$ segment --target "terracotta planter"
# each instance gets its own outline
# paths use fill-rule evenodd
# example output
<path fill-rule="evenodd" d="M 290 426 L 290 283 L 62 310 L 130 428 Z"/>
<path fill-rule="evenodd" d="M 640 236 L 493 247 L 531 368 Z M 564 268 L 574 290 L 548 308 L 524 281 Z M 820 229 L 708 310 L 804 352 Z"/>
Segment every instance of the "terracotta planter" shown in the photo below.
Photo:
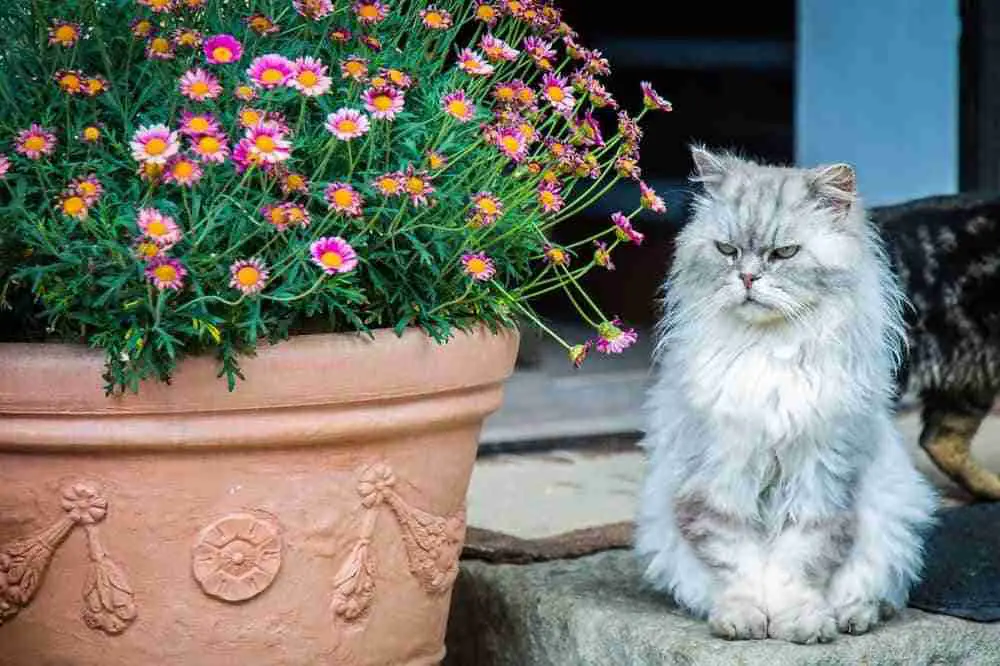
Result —
<path fill-rule="evenodd" d="M 452 583 L 464 534 L 464 500 L 482 422 L 501 402 L 502 383 L 513 367 L 517 335 L 461 334 L 442 347 L 414 330 L 400 338 L 380 330 L 374 342 L 356 335 L 307 335 L 261 351 L 243 365 L 247 379 L 230 395 L 210 358 L 184 362 L 171 386 L 149 383 L 135 396 L 106 398 L 101 388 L 102 356 L 74 345 L 0 344 L 0 664 L 96 666 L 267 664 L 431 664 L 441 660 Z"/>

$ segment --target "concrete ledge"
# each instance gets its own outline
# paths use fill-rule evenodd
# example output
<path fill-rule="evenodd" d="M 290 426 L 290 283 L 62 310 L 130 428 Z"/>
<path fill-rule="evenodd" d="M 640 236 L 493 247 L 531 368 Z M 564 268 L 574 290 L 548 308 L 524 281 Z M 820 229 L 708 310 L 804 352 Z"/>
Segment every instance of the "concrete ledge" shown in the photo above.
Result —
<path fill-rule="evenodd" d="M 799 646 L 777 641 L 727 642 L 710 636 L 705 623 L 687 617 L 663 597 L 643 588 L 635 559 L 630 551 L 611 551 L 576 559 L 525 565 L 498 565 L 466 560 L 454 589 L 446 666 L 660 666 L 789 666 L 793 665 L 852 666 L 1000 666 L 1000 625 L 973 622 L 909 609 L 901 616 L 864 637 L 843 636 L 830 645 Z"/>

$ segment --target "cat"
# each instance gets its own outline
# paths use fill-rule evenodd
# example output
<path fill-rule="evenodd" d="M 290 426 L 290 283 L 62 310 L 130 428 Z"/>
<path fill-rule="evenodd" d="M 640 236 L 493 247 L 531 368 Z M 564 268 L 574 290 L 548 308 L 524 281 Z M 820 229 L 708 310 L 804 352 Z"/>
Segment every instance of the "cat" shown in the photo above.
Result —
<path fill-rule="evenodd" d="M 899 376 L 899 391 L 918 395 L 922 404 L 923 422 L 920 444 L 938 467 L 977 499 L 1000 500 L 1000 475 L 983 468 L 969 455 L 972 439 L 1000 391 L 1000 197 L 993 193 L 937 196 L 871 210 L 872 218 L 886 242 L 891 263 L 902 284 L 910 306 L 905 309 L 909 350 Z"/>
<path fill-rule="evenodd" d="M 774 638 L 800 643 L 827 642 L 841 633 L 864 633 L 902 606 L 921 567 L 923 533 L 933 519 L 937 496 L 911 463 L 894 423 L 895 371 L 904 344 L 903 299 L 880 240 L 857 195 L 853 168 L 840 164 L 809 170 L 766 166 L 694 146 L 695 176 L 704 191 L 694 199 L 692 219 L 677 236 L 657 350 L 657 376 L 647 397 L 648 425 L 642 444 L 650 457 L 637 520 L 636 548 L 645 565 L 645 578 L 707 621 L 713 634 L 729 639 Z"/>

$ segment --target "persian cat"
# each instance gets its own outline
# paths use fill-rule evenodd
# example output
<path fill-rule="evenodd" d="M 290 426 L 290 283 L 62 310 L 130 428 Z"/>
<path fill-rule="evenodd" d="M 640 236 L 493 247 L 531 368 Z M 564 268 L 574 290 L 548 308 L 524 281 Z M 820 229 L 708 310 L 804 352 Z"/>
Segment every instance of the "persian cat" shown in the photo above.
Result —
<path fill-rule="evenodd" d="M 695 200 L 691 222 L 680 232 L 666 289 L 665 310 L 657 352 L 657 378 L 649 393 L 647 435 L 642 443 L 650 458 L 639 511 L 636 547 L 644 562 L 646 578 L 694 613 L 707 618 L 711 632 L 728 639 L 774 638 L 803 643 L 833 640 L 839 632 L 863 633 L 903 605 L 922 564 L 922 536 L 935 508 L 935 494 L 910 461 L 893 421 L 894 375 L 903 347 L 902 298 L 880 240 L 856 194 L 854 171 L 844 163 L 810 170 L 766 166 L 695 147 L 692 153 L 702 192 Z"/>

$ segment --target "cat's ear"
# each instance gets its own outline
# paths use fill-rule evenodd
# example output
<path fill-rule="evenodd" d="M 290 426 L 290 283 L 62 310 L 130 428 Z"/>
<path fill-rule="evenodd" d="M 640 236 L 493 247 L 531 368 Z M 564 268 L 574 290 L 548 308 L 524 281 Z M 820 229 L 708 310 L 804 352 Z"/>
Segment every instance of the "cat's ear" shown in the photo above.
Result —
<path fill-rule="evenodd" d="M 709 186 L 716 185 L 722 182 L 728 169 L 727 159 L 708 151 L 705 147 L 698 145 L 691 145 L 690 150 L 696 172 L 689 178 L 695 182 L 699 182 Z"/>
<path fill-rule="evenodd" d="M 857 190 L 856 173 L 851 165 L 843 163 L 816 168 L 813 173 L 813 188 L 818 198 L 826 205 L 838 211 L 846 212 L 857 199 Z"/>

